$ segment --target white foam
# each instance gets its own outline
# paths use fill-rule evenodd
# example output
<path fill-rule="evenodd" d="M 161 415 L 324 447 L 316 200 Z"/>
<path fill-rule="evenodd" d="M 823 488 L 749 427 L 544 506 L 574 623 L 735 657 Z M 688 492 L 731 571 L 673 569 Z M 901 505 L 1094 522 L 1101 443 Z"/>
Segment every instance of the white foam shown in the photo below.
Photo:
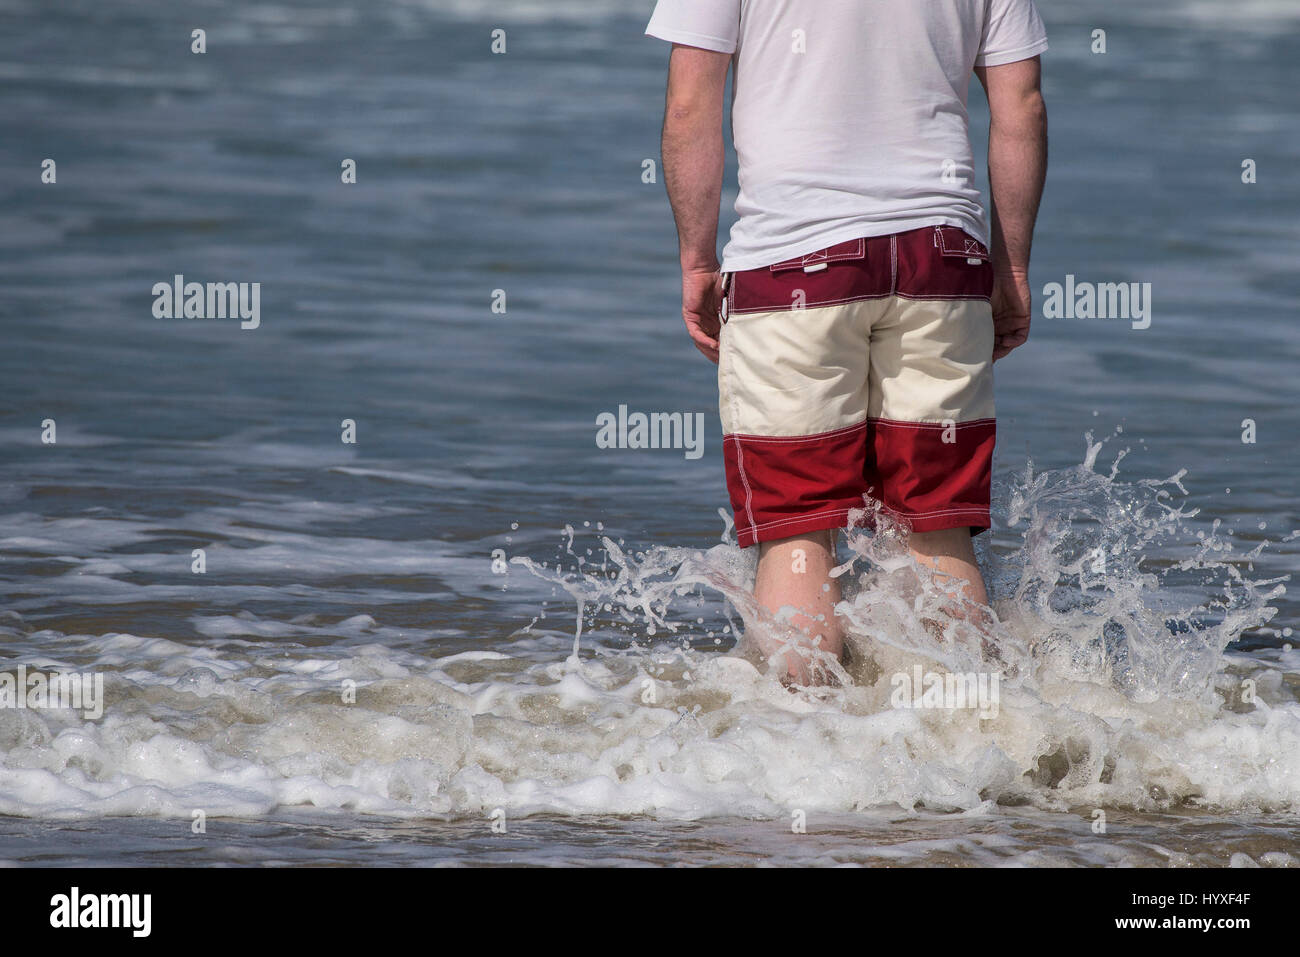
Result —
<path fill-rule="evenodd" d="M 1098 464 L 1099 442 L 1080 467 L 1041 474 L 1029 470 L 1001 494 L 1000 510 L 1024 533 L 1022 548 L 990 557 L 1003 673 L 997 716 L 983 719 L 973 710 L 893 708 L 891 677 L 914 666 L 967 671 L 992 666 L 958 621 L 936 634 L 922 620 L 940 615 L 947 594 L 910 564 L 896 535 L 854 535 L 843 615 L 850 627 L 853 656 L 842 687 L 792 694 L 769 676 L 751 631 L 766 625 L 747 592 L 754 556 L 725 543 L 706 551 L 653 547 L 637 552 L 605 539 L 605 557 L 587 561 L 585 544 L 566 537 L 561 562 L 519 559 L 511 568 L 536 572 L 582 605 L 583 639 L 573 657 L 573 634 L 532 625 L 509 642 L 431 658 L 438 632 L 424 632 L 424 645 L 367 612 L 326 624 L 311 616 L 285 621 L 243 613 L 194 619 L 201 639 L 189 642 L 125 633 L 27 636 L 47 653 L 30 664 L 105 673 L 106 713 L 94 722 L 73 711 L 0 710 L 0 813 L 44 817 L 123 815 L 259 817 L 284 808 L 342 809 L 394 817 L 478 817 L 490 814 L 646 815 L 675 819 L 861 814 L 882 807 L 987 816 L 1006 804 L 1053 814 L 1091 808 L 1152 812 L 1210 809 L 1225 814 L 1294 812 L 1300 804 L 1300 703 L 1296 699 L 1298 652 L 1224 653 L 1234 637 L 1269 620 L 1280 584 L 1249 581 L 1227 537 L 1191 535 L 1179 481 L 1126 483 Z M 712 643 L 741 629 L 748 637 L 725 655 Z M 136 539 L 126 527 L 101 532 L 114 543 Z M 1086 560 L 1100 547 L 1108 557 L 1102 573 Z M 1162 573 L 1146 570 L 1147 554 L 1161 557 Z M 997 855 L 995 842 L 965 854 Z M 942 853 L 916 845 L 900 855 Z M 1222 596 L 1209 607 L 1197 595 Z"/>

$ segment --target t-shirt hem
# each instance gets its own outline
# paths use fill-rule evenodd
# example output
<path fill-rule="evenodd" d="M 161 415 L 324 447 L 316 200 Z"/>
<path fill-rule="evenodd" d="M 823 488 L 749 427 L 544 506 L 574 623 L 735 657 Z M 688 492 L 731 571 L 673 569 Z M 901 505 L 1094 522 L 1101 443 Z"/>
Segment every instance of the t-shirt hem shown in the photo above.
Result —
<path fill-rule="evenodd" d="M 826 232 L 809 241 L 783 246 L 769 251 L 740 256 L 728 255 L 725 249 L 721 272 L 735 273 L 762 268 L 854 239 L 886 236 L 926 227 L 942 225 L 961 228 L 985 245 L 989 246 L 989 238 L 983 225 L 958 216 L 935 216 L 873 224 L 860 224 Z"/>
<path fill-rule="evenodd" d="M 985 67 L 1003 65 L 1031 58 L 1049 50 L 1047 38 L 1043 38 L 1028 46 L 1009 51 L 981 55 L 976 58 L 975 65 Z"/>
<path fill-rule="evenodd" d="M 699 34 L 673 28 L 655 27 L 646 28 L 645 35 L 673 43 L 700 48 L 716 52 L 728 54 L 734 54 L 736 50 L 736 43 L 722 38 Z"/>

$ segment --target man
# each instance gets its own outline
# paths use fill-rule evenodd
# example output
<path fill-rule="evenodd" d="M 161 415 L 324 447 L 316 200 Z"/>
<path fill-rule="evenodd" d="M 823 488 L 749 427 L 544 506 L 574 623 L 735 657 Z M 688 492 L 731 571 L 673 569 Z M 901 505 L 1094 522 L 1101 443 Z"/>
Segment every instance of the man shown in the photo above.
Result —
<path fill-rule="evenodd" d="M 1029 255 L 1046 170 L 1046 113 L 1038 82 L 1046 34 L 1032 0 L 659 0 L 646 33 L 672 43 L 663 137 L 663 166 L 679 235 L 684 319 L 697 348 L 718 365 L 727 480 L 740 546 L 760 546 L 755 599 L 770 611 L 793 607 L 792 624 L 825 653 L 841 655 L 843 632 L 836 620 L 835 536 L 868 495 L 911 526 L 910 549 L 917 560 L 951 579 L 964 601 L 988 604 L 971 537 L 988 528 L 994 421 L 992 363 L 1026 341 L 1030 324 Z M 722 121 L 727 70 L 733 66 L 733 136 L 739 164 L 738 219 L 719 265 L 716 239 L 724 164 Z M 967 97 L 972 71 L 985 87 L 991 114 L 988 158 L 993 228 L 987 228 L 969 139 Z M 786 653 L 787 680 L 808 681 L 805 654 Z"/>

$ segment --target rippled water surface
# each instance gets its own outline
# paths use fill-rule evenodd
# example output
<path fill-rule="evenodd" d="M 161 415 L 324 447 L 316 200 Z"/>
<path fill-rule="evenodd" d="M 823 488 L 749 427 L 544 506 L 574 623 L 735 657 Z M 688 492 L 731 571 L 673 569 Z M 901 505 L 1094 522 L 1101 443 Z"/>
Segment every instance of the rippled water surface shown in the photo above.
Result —
<path fill-rule="evenodd" d="M 103 673 L 107 703 L 98 721 L 69 710 L 0 709 L 0 859 L 44 863 L 716 863 L 1296 865 L 1300 782 L 1300 651 L 1295 650 L 1297 538 L 1300 191 L 1291 172 L 1300 144 L 1300 13 L 1284 2 L 1040 3 L 1054 47 L 1045 60 L 1053 164 L 1035 249 L 1034 285 L 1077 279 L 1153 283 L 1153 323 L 1036 319 L 1031 344 L 998 366 L 997 524 L 984 556 L 995 591 L 1005 674 L 998 714 L 892 708 L 890 676 L 912 668 L 987 670 L 960 635 L 925 628 L 939 593 L 910 574 L 887 535 L 846 548 L 854 656 L 839 690 L 790 695 L 743 642 L 751 558 L 728 544 L 714 381 L 677 319 L 674 231 L 661 185 L 642 183 L 642 161 L 656 157 L 666 49 L 640 35 L 652 3 L 411 0 L 174 3 L 0 2 L 0 595 L 3 667 Z M 179 273 L 191 280 L 261 282 L 261 326 L 154 318 L 152 286 Z M 706 413 L 705 454 L 597 449 L 595 417 L 619 407 Z M 189 52 L 193 28 L 207 29 L 208 53 Z M 1089 52 L 1095 27 L 1107 29 L 1108 54 Z M 490 54 L 494 28 L 507 30 L 508 54 Z M 43 159 L 57 161 L 57 184 L 39 182 Z M 342 160 L 356 160 L 357 184 L 340 184 Z M 1245 158 L 1257 162 L 1258 183 L 1240 182 Z"/>

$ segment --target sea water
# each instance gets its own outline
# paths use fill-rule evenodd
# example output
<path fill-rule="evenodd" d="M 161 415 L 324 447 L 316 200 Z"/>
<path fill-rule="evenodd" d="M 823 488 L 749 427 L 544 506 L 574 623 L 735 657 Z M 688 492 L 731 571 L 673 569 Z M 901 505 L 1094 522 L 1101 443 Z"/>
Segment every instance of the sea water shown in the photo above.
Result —
<path fill-rule="evenodd" d="M 978 541 L 998 615 L 991 644 L 945 615 L 945 584 L 917 572 L 888 521 L 841 543 L 850 655 L 832 685 L 791 693 L 769 675 L 750 592 L 754 556 L 735 547 L 725 514 L 713 368 L 695 353 L 677 315 L 674 235 L 660 179 L 642 181 L 658 140 L 665 49 L 640 35 L 650 3 L 279 2 L 217 6 L 0 1 L 0 313 L 8 347 L 0 357 L 0 670 L 102 676 L 103 716 L 50 707 L 0 707 L 0 858 L 43 863 L 721 863 L 1294 865 L 1300 793 L 1300 660 L 1295 649 L 1297 324 L 1300 193 L 1286 172 L 1297 152 L 1295 11 L 1281 3 L 1041 4 L 1054 47 L 1045 60 L 1053 160 L 1034 256 L 1034 290 L 1066 280 L 1151 283 L 1150 323 L 1036 318 L 1029 346 L 999 364 L 995 529 Z M 180 273 L 189 281 L 260 283 L 260 323 L 156 318 L 151 289 Z M 706 417 L 703 454 L 600 446 L 598 421 L 621 408 Z M 917 674 L 997 676 L 997 708 L 923 707 L 900 689 Z M 208 53 L 190 52 L 194 27 L 208 29 Z M 492 30 L 507 30 L 508 53 L 491 53 Z M 41 183 L 43 159 L 57 160 L 57 183 Z M 1107 53 L 1090 52 L 1095 28 L 1107 29 Z M 977 153 L 984 107 L 971 94 Z M 357 183 L 340 182 L 342 160 L 356 161 Z"/>

